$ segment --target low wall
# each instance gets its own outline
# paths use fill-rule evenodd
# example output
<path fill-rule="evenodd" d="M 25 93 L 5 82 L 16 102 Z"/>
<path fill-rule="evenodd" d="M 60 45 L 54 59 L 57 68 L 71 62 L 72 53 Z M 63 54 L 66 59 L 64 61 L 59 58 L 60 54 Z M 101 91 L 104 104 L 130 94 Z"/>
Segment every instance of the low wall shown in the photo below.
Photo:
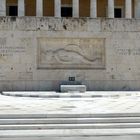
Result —
<path fill-rule="evenodd" d="M 107 19 L 101 18 L 101 19 L 79 18 L 81 19 L 73 18 L 50 18 L 44 17 L 40 18 L 34 17 L 1 17 L 0 20 L 0 90 L 54 90 L 59 91 L 59 86 L 62 84 L 84 84 L 87 86 L 87 90 L 140 90 L 140 20 L 130 19 Z"/>

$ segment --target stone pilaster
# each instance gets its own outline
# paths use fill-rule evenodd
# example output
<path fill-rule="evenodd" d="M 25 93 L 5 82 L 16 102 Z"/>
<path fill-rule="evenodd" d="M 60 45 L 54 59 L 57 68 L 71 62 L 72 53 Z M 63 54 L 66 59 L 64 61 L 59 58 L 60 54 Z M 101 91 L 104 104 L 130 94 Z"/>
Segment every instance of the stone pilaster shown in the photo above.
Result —
<path fill-rule="evenodd" d="M 55 13 L 55 17 L 61 17 L 61 0 L 55 0 L 55 4 L 54 8 L 56 9 L 54 9 Z"/>
<path fill-rule="evenodd" d="M 0 0 L 0 16 L 6 16 L 6 0 Z"/>
<path fill-rule="evenodd" d="M 25 16 L 25 1 L 23 0 L 18 0 L 18 16 Z"/>
<path fill-rule="evenodd" d="M 72 4 L 73 2 L 73 17 L 79 17 L 79 0 L 73 0 Z"/>
<path fill-rule="evenodd" d="M 135 0 L 135 5 L 134 10 L 135 12 L 134 11 L 135 15 L 135 18 L 140 18 L 140 0 Z"/>
<path fill-rule="evenodd" d="M 43 0 L 36 0 L 36 16 L 41 17 L 43 16 Z"/>
<path fill-rule="evenodd" d="M 93 18 L 97 18 L 97 0 L 90 0 L 90 17 Z"/>
<path fill-rule="evenodd" d="M 108 18 L 114 18 L 114 0 L 108 0 Z"/>
<path fill-rule="evenodd" d="M 125 0 L 125 18 L 132 18 L 132 0 Z"/>

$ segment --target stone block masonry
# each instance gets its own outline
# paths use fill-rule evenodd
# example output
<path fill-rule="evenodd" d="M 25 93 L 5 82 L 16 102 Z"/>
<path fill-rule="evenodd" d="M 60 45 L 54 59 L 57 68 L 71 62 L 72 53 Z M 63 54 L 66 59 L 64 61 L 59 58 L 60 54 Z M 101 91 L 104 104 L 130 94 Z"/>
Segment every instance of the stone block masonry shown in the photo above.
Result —
<path fill-rule="evenodd" d="M 140 26 L 140 20 L 132 19 L 107 19 L 101 18 L 97 19 L 83 18 L 76 18 L 32 17 L 0 17 L 0 90 L 3 91 L 20 91 L 25 90 L 29 91 L 40 90 L 40 91 L 47 90 L 59 91 L 60 85 L 86 85 L 87 90 L 140 90 L 139 82 L 140 82 L 140 31 L 139 24 Z M 72 77 L 75 81 L 69 81 Z"/>

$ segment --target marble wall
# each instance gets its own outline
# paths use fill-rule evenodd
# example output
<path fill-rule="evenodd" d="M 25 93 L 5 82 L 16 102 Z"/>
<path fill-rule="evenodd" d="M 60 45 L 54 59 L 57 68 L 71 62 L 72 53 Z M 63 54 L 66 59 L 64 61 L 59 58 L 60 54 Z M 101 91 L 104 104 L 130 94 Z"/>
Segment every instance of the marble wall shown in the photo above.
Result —
<path fill-rule="evenodd" d="M 44 17 L 40 18 L 34 17 L 1 17 L 0 20 L 0 90 L 54 90 L 59 91 L 59 86 L 62 84 L 85 84 L 88 90 L 140 90 L 139 82 L 140 84 L 140 20 L 132 19 L 107 19 L 101 18 L 97 19 L 83 18 L 50 18 Z M 75 81 L 69 81 L 71 77 L 75 77 Z"/>

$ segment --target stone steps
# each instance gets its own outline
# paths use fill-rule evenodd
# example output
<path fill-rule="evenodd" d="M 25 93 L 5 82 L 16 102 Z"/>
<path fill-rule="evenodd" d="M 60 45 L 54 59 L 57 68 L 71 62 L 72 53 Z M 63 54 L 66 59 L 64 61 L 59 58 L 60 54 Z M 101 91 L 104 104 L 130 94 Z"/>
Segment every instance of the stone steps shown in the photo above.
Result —
<path fill-rule="evenodd" d="M 0 115 L 0 140 L 4 139 L 8 140 L 11 138 L 17 138 L 36 137 L 41 138 L 39 137 L 44 137 L 44 139 L 43 140 L 48 137 L 54 137 L 58 139 L 60 137 L 82 137 L 89 136 L 87 137 L 98 136 L 113 136 L 136 135 L 140 136 L 140 115 L 136 113 L 134 113 L 130 115 L 130 113 L 125 113 L 121 114 L 117 113 L 119 114 L 104 114 L 102 117 L 102 114 L 43 114 L 45 115 L 39 114 L 6 114 Z"/>
<path fill-rule="evenodd" d="M 35 118 L 37 119 L 33 118 L 29 118 L 23 119 L 18 118 L 14 119 L 0 119 L 0 125 L 14 125 L 14 124 L 18 125 L 23 124 L 23 125 L 30 124 L 90 124 L 94 123 L 95 124 L 106 123 L 104 124 L 109 123 L 123 123 L 121 124 L 126 123 L 140 123 L 140 117 L 115 117 L 113 118 L 109 117 L 107 118 Z"/>
<path fill-rule="evenodd" d="M 110 113 L 94 114 L 72 114 L 72 113 L 70 114 L 66 113 L 68 114 L 62 113 L 64 114 L 0 114 L 0 119 L 26 119 L 28 118 L 32 119 L 36 118 L 34 119 L 51 118 L 67 118 L 65 119 L 70 118 L 111 118 L 130 117 L 130 118 L 133 117 L 140 117 L 140 113 Z"/>
<path fill-rule="evenodd" d="M 25 124 L 20 125 L 14 124 L 16 125 L 0 125 L 0 130 L 38 130 L 59 129 L 117 129 L 132 128 L 140 128 L 140 123 L 124 123 L 126 124 L 122 123 L 106 123 L 102 124 L 29 124 L 25 125 Z"/>
<path fill-rule="evenodd" d="M 133 135 L 131 136 L 138 135 L 140 136 L 140 128 L 127 128 L 125 129 L 56 129 L 34 130 L 1 130 L 0 132 L 0 140 L 1 140 L 1 138 L 10 138 L 15 137 L 13 138 L 20 137 L 52 137 L 82 137 L 99 136 L 122 136 L 127 135 L 125 136 Z M 138 138 L 137 140 L 139 140 Z"/>

